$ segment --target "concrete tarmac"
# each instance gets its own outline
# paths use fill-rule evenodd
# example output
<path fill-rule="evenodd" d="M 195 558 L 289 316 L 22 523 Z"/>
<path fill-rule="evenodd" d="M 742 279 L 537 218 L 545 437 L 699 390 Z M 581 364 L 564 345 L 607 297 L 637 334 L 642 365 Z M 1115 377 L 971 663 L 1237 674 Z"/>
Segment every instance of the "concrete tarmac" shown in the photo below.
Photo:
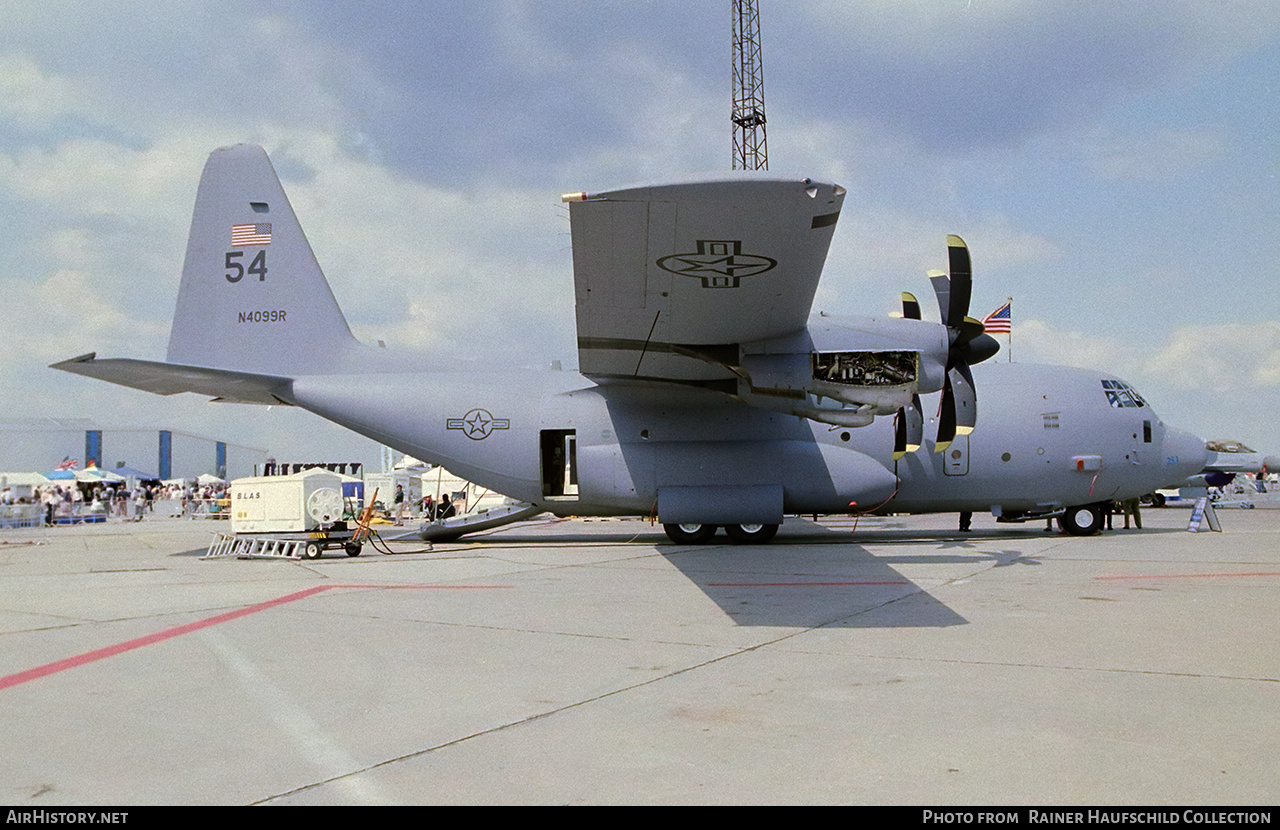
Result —
<path fill-rule="evenodd" d="M 311 561 L 201 560 L 215 523 L 175 519 L 0 533 L 0 801 L 19 806 L 187 804 L 745 804 L 812 803 L 967 805 L 1275 805 L 1280 789 L 1280 511 L 1219 511 L 1223 533 L 1187 533 L 1188 510 L 1144 510 L 1144 528 L 1082 539 L 976 515 L 972 533 L 955 532 L 956 516 L 789 520 L 772 545 L 675 547 L 648 521 L 562 521 L 520 525 L 421 553 L 341 555 Z"/>

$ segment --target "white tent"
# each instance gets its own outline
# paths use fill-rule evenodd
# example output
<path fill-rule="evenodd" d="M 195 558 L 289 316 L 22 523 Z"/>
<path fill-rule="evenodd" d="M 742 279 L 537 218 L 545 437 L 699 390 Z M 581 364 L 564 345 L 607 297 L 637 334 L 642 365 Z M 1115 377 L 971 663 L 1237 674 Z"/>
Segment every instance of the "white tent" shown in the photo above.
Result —
<path fill-rule="evenodd" d="M 75 471 L 75 478 L 77 482 L 121 482 L 125 481 L 125 477 L 107 470 L 103 470 L 95 467 L 92 467 Z"/>
<path fill-rule="evenodd" d="M 42 487 L 52 482 L 47 477 L 37 472 L 0 472 L 0 489 L 5 486 L 16 487 Z"/>
<path fill-rule="evenodd" d="M 474 511 L 483 507 L 495 506 L 507 502 L 507 497 L 502 494 L 480 487 L 441 467 L 437 467 L 421 474 L 423 496 L 431 495 L 436 503 L 440 503 L 442 495 L 448 494 L 455 503 L 459 512 Z"/>

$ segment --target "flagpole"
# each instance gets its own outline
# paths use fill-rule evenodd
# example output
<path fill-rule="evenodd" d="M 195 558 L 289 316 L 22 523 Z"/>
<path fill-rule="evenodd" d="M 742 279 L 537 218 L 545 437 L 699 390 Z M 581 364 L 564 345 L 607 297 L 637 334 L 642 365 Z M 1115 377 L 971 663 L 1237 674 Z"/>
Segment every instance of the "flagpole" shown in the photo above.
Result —
<path fill-rule="evenodd" d="M 1008 301 L 1010 309 L 1010 325 L 1008 334 L 1009 338 L 1008 361 L 1011 365 L 1012 361 L 1012 316 L 1011 311 L 1012 297 L 1008 297 Z"/>

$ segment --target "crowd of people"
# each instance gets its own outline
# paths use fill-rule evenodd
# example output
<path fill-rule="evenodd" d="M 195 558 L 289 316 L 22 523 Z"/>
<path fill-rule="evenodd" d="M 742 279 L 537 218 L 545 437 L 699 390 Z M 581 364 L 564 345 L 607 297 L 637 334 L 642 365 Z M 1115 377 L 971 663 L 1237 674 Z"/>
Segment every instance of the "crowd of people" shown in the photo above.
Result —
<path fill-rule="evenodd" d="M 0 506 L 29 506 L 24 514 L 40 520 L 45 526 L 112 519 L 137 521 L 148 515 L 177 516 L 218 515 L 225 512 L 229 497 L 229 485 L 225 483 L 201 484 L 193 481 L 181 482 L 142 481 L 130 486 L 123 482 L 85 482 L 68 480 L 27 488 L 5 486 L 0 489 Z M 408 499 L 398 484 L 386 512 L 396 522 L 409 518 L 431 521 L 447 519 L 456 516 L 461 506 L 446 493 L 437 501 L 429 493 L 419 501 Z M 8 510 L 3 518 L 11 518 L 14 511 Z"/>
<path fill-rule="evenodd" d="M 139 482 L 131 488 L 122 482 L 68 482 L 51 483 L 33 488 L 30 495 L 20 494 L 16 488 L 6 486 L 0 492 L 0 505 L 37 505 L 45 526 L 82 520 L 101 520 L 112 518 L 139 520 L 144 516 L 155 512 L 157 502 L 172 502 L 174 515 L 184 515 L 219 512 L 219 501 L 226 500 L 227 484 Z"/>

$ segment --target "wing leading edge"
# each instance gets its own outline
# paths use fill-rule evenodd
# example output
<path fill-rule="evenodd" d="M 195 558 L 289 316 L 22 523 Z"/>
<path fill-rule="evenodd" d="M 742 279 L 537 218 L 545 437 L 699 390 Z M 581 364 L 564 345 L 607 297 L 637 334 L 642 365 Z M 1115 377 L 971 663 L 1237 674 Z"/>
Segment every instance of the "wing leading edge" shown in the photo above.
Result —
<path fill-rule="evenodd" d="M 596 194 L 569 194 L 570 208 L 580 371 L 597 378 L 638 378 L 698 382 L 736 379 L 739 345 L 804 330 L 845 193 L 841 186 L 804 179 L 736 178 L 722 180 L 631 188 Z"/>

